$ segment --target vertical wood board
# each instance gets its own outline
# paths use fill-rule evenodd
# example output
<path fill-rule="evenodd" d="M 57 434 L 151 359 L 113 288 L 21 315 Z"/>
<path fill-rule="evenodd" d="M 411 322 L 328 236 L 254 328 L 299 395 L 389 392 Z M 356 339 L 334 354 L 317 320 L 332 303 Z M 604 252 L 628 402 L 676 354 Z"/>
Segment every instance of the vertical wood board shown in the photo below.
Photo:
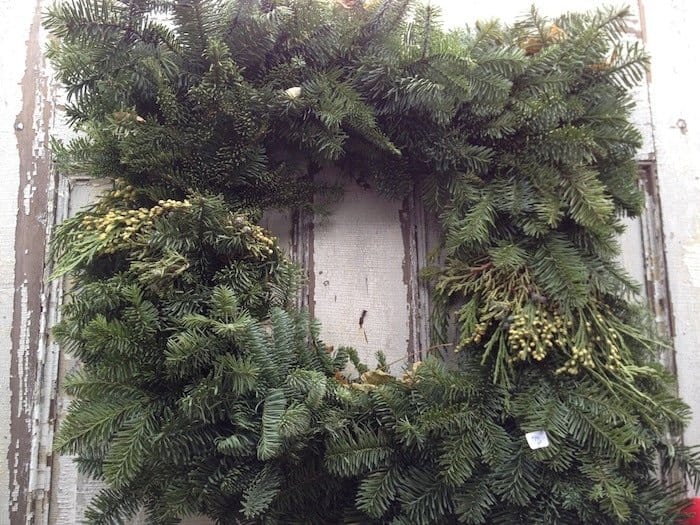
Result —
<path fill-rule="evenodd" d="M 2 390 L 0 394 L 1 440 L 6 457 L 0 466 L 0 523 L 20 524 L 31 521 L 35 514 L 43 512 L 48 480 L 50 445 L 48 422 L 51 410 L 50 402 L 52 370 L 56 356 L 45 343 L 49 290 L 45 283 L 45 252 L 53 215 L 55 180 L 50 165 L 48 142 L 54 114 L 56 91 L 43 50 L 47 37 L 41 26 L 41 12 L 46 5 L 43 0 L 23 2 L 0 2 L 0 24 L 9 52 L 2 55 L 0 86 L 2 126 L 0 133 L 0 153 L 2 160 L 3 188 L 0 197 L 3 220 L 0 260 L 1 285 L 0 296 L 3 302 L 2 329 L 9 328 L 2 359 Z"/>
<path fill-rule="evenodd" d="M 407 269 L 400 215 L 402 211 L 401 203 L 383 199 L 370 190 L 362 187 L 352 180 L 336 176 L 344 191 L 344 199 L 332 206 L 329 216 L 314 219 L 312 251 L 308 270 L 314 315 L 322 322 L 321 334 L 325 343 L 335 347 L 348 346 L 355 348 L 363 361 L 373 365 L 376 351 L 384 352 L 394 371 L 398 373 L 407 362 L 409 337 L 409 319 Z"/>
<path fill-rule="evenodd" d="M 647 23 L 647 47 L 652 56 L 650 92 L 655 144 L 659 203 L 663 218 L 663 233 L 668 276 L 669 299 L 672 303 L 674 338 L 680 396 L 693 408 L 694 416 L 685 433 L 685 445 L 700 445 L 700 391 L 697 387 L 700 367 L 700 292 L 700 143 L 700 106 L 697 102 L 697 75 L 694 67 L 700 50 L 700 43 L 697 38 L 697 22 L 700 18 L 700 4 L 689 0 L 675 0 L 671 3 L 644 1 Z"/>

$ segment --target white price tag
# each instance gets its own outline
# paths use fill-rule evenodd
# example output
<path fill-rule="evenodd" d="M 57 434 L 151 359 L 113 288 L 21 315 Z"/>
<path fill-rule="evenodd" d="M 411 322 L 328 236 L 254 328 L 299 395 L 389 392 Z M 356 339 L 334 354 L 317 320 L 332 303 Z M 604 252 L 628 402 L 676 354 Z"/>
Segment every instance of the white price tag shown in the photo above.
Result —
<path fill-rule="evenodd" d="M 547 434 L 544 430 L 540 430 L 524 434 L 530 448 L 534 450 L 547 447 L 550 445 L 549 439 Z"/>

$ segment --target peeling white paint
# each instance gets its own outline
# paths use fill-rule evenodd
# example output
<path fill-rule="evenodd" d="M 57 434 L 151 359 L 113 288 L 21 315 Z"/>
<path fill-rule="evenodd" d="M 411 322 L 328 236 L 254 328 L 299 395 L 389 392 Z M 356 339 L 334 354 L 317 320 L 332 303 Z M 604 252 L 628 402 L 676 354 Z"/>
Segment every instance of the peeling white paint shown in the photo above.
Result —
<path fill-rule="evenodd" d="M 11 357 L 10 329 L 13 317 L 14 273 L 14 248 L 17 207 L 17 192 L 20 177 L 18 166 L 16 132 L 25 133 L 23 129 L 15 129 L 16 117 L 22 109 L 22 96 L 20 84 L 25 68 L 25 43 L 28 37 L 35 6 L 31 1 L 0 0 L 0 33 L 3 38 L 4 51 L 0 55 L 0 179 L 3 183 L 0 187 L 0 457 L 0 524 L 9 524 L 9 505 L 16 495 L 11 493 L 9 487 L 10 474 L 6 458 L 10 448 L 11 395 L 9 378 Z"/>
<path fill-rule="evenodd" d="M 27 408 L 29 399 L 28 401 L 26 394 L 28 392 L 27 383 L 29 379 L 26 372 L 28 368 L 27 364 L 29 357 L 27 350 L 29 346 L 29 326 L 31 313 L 28 309 L 28 297 L 27 290 L 28 282 L 25 280 L 22 284 L 20 290 L 21 303 L 22 307 L 21 316 L 20 347 L 22 350 L 22 357 L 19 361 L 19 367 L 18 371 L 21 382 L 20 381 L 21 388 L 19 395 L 21 399 L 21 404 L 16 405 L 18 410 Z M 21 416 L 21 412 L 18 412 L 12 416 L 17 418 Z"/>
<path fill-rule="evenodd" d="M 30 215 L 30 210 L 31 198 L 33 194 L 32 186 L 29 184 L 25 184 L 23 191 L 23 211 L 25 215 Z"/>

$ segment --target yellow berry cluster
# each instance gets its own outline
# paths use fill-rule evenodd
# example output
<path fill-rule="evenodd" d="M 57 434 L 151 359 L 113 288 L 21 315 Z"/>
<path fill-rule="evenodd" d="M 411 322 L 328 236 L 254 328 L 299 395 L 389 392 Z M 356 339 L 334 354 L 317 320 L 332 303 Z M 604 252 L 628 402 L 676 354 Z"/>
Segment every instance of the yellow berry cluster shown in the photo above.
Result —
<path fill-rule="evenodd" d="M 618 333 L 612 332 L 608 338 L 607 337 L 605 341 L 608 351 L 606 357 L 607 359 L 606 368 L 612 371 L 618 368 L 622 365 L 622 360 L 619 346 L 618 345 L 619 338 Z"/>
<path fill-rule="evenodd" d="M 265 247 L 264 251 L 268 254 L 272 254 L 273 252 L 272 248 L 275 242 L 275 237 L 266 235 L 268 232 L 260 226 L 254 225 L 252 228 L 252 235 L 254 239 L 261 243 Z"/>
<path fill-rule="evenodd" d="M 233 223 L 242 234 L 251 236 L 254 241 L 257 241 L 257 248 L 260 256 L 271 255 L 276 241 L 275 237 L 270 235 L 265 229 L 246 220 L 246 218 L 242 216 L 237 216 L 233 218 Z"/>
<path fill-rule="evenodd" d="M 565 372 L 572 375 L 577 375 L 580 371 L 581 367 L 590 368 L 595 368 L 595 363 L 593 360 L 593 350 L 591 346 L 578 346 L 574 345 L 571 349 L 571 357 L 567 360 L 563 366 L 556 370 L 557 375 Z"/>
<path fill-rule="evenodd" d="M 472 337 L 471 342 L 476 343 L 476 344 L 480 343 L 482 339 L 485 334 L 490 323 L 482 321 L 482 322 L 478 323 L 474 328 Z"/>
<path fill-rule="evenodd" d="M 104 243 L 103 253 L 115 253 L 125 242 L 130 240 L 134 234 L 145 227 L 152 226 L 154 219 L 169 211 L 191 207 L 189 200 L 179 201 L 169 199 L 159 201 L 157 205 L 150 208 L 143 207 L 136 209 L 111 209 L 103 215 L 85 215 L 82 221 L 82 225 L 85 230 L 96 232 L 98 239 Z M 123 192 L 128 191 L 128 187 L 123 190 L 116 190 L 111 194 L 116 197 L 125 197 Z M 82 234 L 77 237 L 81 238 Z"/>
<path fill-rule="evenodd" d="M 117 199 L 122 199 L 126 201 L 133 200 L 136 195 L 136 191 L 132 186 L 128 185 L 124 186 L 122 181 L 116 181 L 119 187 L 113 191 L 109 192 L 108 196 Z"/>
<path fill-rule="evenodd" d="M 616 330 L 606 325 L 605 320 L 602 314 L 596 312 L 595 319 L 600 328 L 605 331 L 605 335 L 596 335 L 591 338 L 605 351 L 606 361 L 605 368 L 612 371 L 618 369 L 622 364 L 622 358 L 620 348 L 620 338 Z M 591 335 L 592 329 L 591 322 L 586 322 L 586 331 Z M 608 313 L 610 313 L 610 308 L 605 306 Z"/>
<path fill-rule="evenodd" d="M 567 342 L 567 327 L 572 323 L 563 320 L 559 315 L 551 316 L 542 311 L 537 310 L 529 315 L 523 312 L 513 315 L 508 331 L 508 345 L 512 353 L 511 361 L 525 361 L 531 358 L 537 361 L 542 361 L 555 346 L 563 347 Z"/>
<path fill-rule="evenodd" d="M 588 320 L 581 326 L 583 335 L 579 339 L 587 342 L 571 347 L 571 356 L 562 367 L 558 369 L 555 373 L 568 373 L 574 375 L 579 373 L 582 367 L 594 369 L 596 365 L 594 358 L 594 353 L 605 355 L 605 368 L 611 371 L 618 369 L 623 364 L 620 348 L 620 338 L 617 332 L 607 324 L 601 313 L 595 314 L 596 328 Z"/>

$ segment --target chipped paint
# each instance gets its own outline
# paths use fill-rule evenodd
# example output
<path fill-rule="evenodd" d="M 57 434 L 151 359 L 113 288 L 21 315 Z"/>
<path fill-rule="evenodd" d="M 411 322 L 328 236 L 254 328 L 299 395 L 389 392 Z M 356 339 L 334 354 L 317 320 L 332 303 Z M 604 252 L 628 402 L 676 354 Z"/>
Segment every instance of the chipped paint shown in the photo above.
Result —
<path fill-rule="evenodd" d="M 666 256 L 666 243 L 663 224 L 663 216 L 659 193 L 657 174 L 653 164 L 649 163 L 642 166 L 640 179 L 645 193 L 645 209 L 641 217 L 642 240 L 645 275 L 646 297 L 654 315 L 657 328 L 662 337 L 671 338 L 675 335 L 673 309 L 671 296 L 668 283 L 668 268 Z M 672 373 L 676 373 L 675 351 L 672 345 L 662 356 L 662 361 Z"/>
<path fill-rule="evenodd" d="M 49 74 L 42 53 L 42 47 L 45 40 L 41 26 L 42 1 L 38 0 L 34 6 L 28 40 L 24 75 L 20 84 L 22 104 L 14 125 L 20 176 L 16 207 L 17 212 L 15 236 L 15 287 L 12 316 L 10 377 L 11 403 L 10 435 L 11 445 L 6 459 L 9 469 L 9 520 L 11 524 L 33 523 L 32 489 L 38 488 L 36 460 L 40 446 L 37 438 L 42 434 L 41 412 L 43 400 L 38 394 L 41 389 L 40 366 L 45 355 L 39 340 L 46 327 L 44 316 L 46 298 L 44 287 L 44 263 L 48 224 L 49 195 L 53 190 L 54 182 L 46 149 L 53 112 Z"/>
<path fill-rule="evenodd" d="M 49 284 L 42 296 L 42 311 L 37 352 L 37 370 L 35 396 L 33 400 L 32 415 L 33 429 L 29 484 L 27 489 L 30 499 L 28 512 L 32 525 L 44 525 L 48 524 L 51 498 L 53 458 L 53 439 L 56 426 L 56 402 L 58 394 L 59 368 L 61 357 L 60 349 L 50 334 L 50 327 L 54 326 L 60 318 L 59 306 L 63 296 L 63 280 L 48 281 L 53 266 L 48 260 L 44 272 L 44 282 Z M 48 204 L 47 215 L 55 218 L 55 222 L 59 222 L 66 217 L 69 192 L 68 180 L 62 178 L 56 186 L 55 199 L 51 199 Z M 48 224 L 49 239 L 55 224 Z"/>
<path fill-rule="evenodd" d="M 10 475 L 19 464 L 19 457 L 15 453 L 16 440 L 11 439 L 10 424 L 13 409 L 10 385 L 10 371 L 12 359 L 10 336 L 13 320 L 13 298 L 15 291 L 14 273 L 15 255 L 12 247 L 15 241 L 17 206 L 17 191 L 20 179 L 18 166 L 16 133 L 24 130 L 25 122 L 16 120 L 17 115 L 22 109 L 22 94 L 20 82 L 25 70 L 24 43 L 27 39 L 35 6 L 28 2 L 15 3 L 10 0 L 0 0 L 0 32 L 5 40 L 7 52 L 0 55 L 0 173 L 3 183 L 0 189 L 0 329 L 3 347 L 0 353 L 0 442 L 5 460 L 0 462 L 0 524 L 10 524 L 9 503 L 19 497 L 20 486 L 10 484 Z"/>

